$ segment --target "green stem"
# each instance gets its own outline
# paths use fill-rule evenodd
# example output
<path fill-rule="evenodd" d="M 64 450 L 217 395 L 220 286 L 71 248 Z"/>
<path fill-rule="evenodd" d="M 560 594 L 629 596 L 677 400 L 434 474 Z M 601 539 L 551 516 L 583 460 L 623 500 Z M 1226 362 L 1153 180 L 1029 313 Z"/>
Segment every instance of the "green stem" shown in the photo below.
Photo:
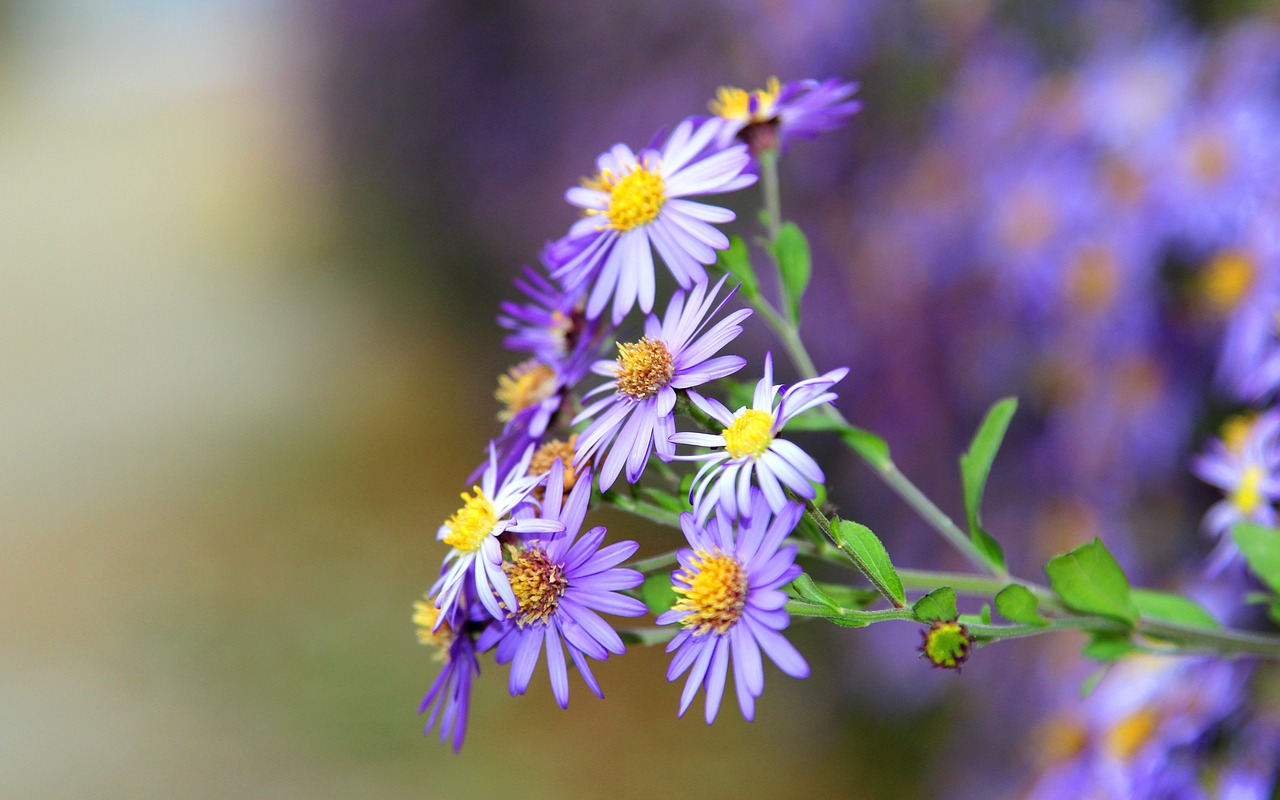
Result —
<path fill-rule="evenodd" d="M 777 162 L 778 155 L 776 150 L 768 150 L 760 154 L 759 159 L 764 202 L 765 217 L 764 221 L 769 241 L 773 244 L 777 242 L 781 225 L 781 206 Z"/>
<path fill-rule="evenodd" d="M 821 618 L 856 626 L 860 626 L 882 621 L 895 620 L 916 621 L 914 614 L 910 609 L 891 609 L 868 611 L 838 607 L 834 608 L 801 600 L 790 600 L 785 607 L 788 613 L 795 616 Z"/>
<path fill-rule="evenodd" d="M 632 561 L 621 565 L 627 568 L 636 570 L 643 573 L 655 572 L 662 569 L 672 567 L 677 564 L 677 551 L 670 551 L 658 555 Z"/>
<path fill-rule="evenodd" d="M 656 523 L 671 527 L 680 528 L 679 513 L 637 498 L 611 492 L 602 496 L 605 503 L 614 507 Z"/>

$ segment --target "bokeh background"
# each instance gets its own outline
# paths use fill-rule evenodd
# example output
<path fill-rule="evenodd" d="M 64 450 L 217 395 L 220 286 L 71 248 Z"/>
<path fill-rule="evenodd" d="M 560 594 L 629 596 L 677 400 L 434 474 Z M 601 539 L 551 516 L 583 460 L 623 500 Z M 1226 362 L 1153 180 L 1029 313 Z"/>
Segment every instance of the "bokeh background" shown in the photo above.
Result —
<path fill-rule="evenodd" d="M 665 655 L 640 649 L 600 666 L 606 703 L 575 687 L 569 711 L 558 710 L 539 672 L 527 697 L 506 697 L 506 669 L 484 659 L 462 755 L 421 737 L 417 705 L 439 667 L 415 640 L 409 614 L 445 552 L 433 537 L 497 426 L 494 377 L 513 362 L 492 319 L 517 270 L 575 219 L 561 196 L 614 141 L 636 144 L 704 106 L 720 84 L 760 87 L 768 76 L 858 79 L 865 108 L 846 129 L 794 147 L 784 160 L 783 208 L 810 233 L 816 261 L 806 327 L 819 368 L 854 367 L 841 389 L 844 413 L 887 437 L 899 462 L 947 510 L 960 509 L 955 460 L 988 403 L 1011 392 L 1025 403 L 989 492 L 987 523 L 1027 575 L 1048 555 L 1103 533 L 1131 572 L 1153 585 L 1177 585 L 1211 548 L 1196 527 L 1215 494 L 1187 472 L 1188 459 L 1239 397 L 1214 380 L 1225 324 L 1196 301 L 1196 277 L 1225 247 L 1252 247 L 1273 206 L 1255 176 L 1274 176 L 1280 40 L 1274 7 L 1252 2 L 1095 3 L 827 0 L 615 3 L 172 0 L 17 2 L 0 5 L 0 795 L 17 798 L 148 797 L 790 796 L 1011 796 L 1027 786 L 1041 758 L 1036 726 L 1088 670 L 1074 654 L 1080 642 L 1002 644 L 955 675 L 928 670 L 915 658 L 915 631 L 795 628 L 815 675 L 797 683 L 771 671 L 756 721 L 675 719 L 679 686 L 664 683 Z M 1224 119 L 1256 99 L 1227 137 L 1230 157 L 1249 166 L 1206 231 L 1169 219 L 1169 208 L 1209 189 L 1144 185 L 1126 224 L 1079 177 L 1155 168 L 1186 119 Z M 901 564 L 959 566 L 858 464 L 815 439 L 845 513 L 873 524 Z M 1066 293 L 1048 288 L 1099 247 L 1115 269 Z M 601 514 L 650 554 L 673 547 L 672 533 Z M 744 344 L 755 364 L 771 343 L 761 327 Z M 730 201 L 750 221 L 754 195 Z"/>

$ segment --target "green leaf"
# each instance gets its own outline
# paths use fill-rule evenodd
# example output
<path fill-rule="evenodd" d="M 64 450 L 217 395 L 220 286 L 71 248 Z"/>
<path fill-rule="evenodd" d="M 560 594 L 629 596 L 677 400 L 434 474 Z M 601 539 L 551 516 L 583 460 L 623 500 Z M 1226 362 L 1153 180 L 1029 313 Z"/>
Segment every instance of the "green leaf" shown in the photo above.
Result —
<path fill-rule="evenodd" d="M 863 609 L 875 603 L 881 596 L 876 590 L 866 589 L 839 584 L 822 584 L 818 587 L 826 593 L 828 597 L 845 609 Z"/>
<path fill-rule="evenodd" d="M 1009 397 L 1001 400 L 990 408 L 972 441 L 969 450 L 960 458 L 960 466 L 968 524 L 972 541 L 988 561 L 1003 570 L 1005 564 L 1003 552 L 998 542 L 985 531 L 980 522 L 980 507 L 986 484 L 991 468 L 1017 406 L 1017 398 Z"/>
<path fill-rule="evenodd" d="M 1098 661 L 1109 662 L 1117 660 L 1137 650 L 1127 635 L 1114 633 L 1095 633 L 1083 648 L 1082 653 L 1085 657 Z"/>
<path fill-rule="evenodd" d="M 772 250 L 779 267 L 783 291 L 790 319 L 793 323 L 798 325 L 800 317 L 800 303 L 810 279 L 811 269 L 811 260 L 809 244 L 803 233 L 795 223 L 787 221 L 782 224 Z"/>
<path fill-rule="evenodd" d="M 1268 586 L 1274 591 L 1280 592 L 1280 530 L 1252 523 L 1242 522 L 1236 524 L 1232 531 L 1233 538 L 1244 556 L 1251 570 Z"/>
<path fill-rule="evenodd" d="M 671 609 L 678 600 L 678 596 L 675 592 L 671 579 L 670 573 L 663 572 L 649 576 L 644 582 L 641 589 L 642 599 L 651 613 L 657 616 Z"/>
<path fill-rule="evenodd" d="M 651 487 L 641 487 L 641 495 L 650 502 L 663 509 L 677 513 L 681 513 L 692 510 L 687 500 L 688 492 L 683 492 L 681 498 L 664 491 Z"/>
<path fill-rule="evenodd" d="M 942 587 L 932 591 L 919 599 L 912 607 L 913 611 L 918 619 L 923 622 L 942 621 L 953 621 L 958 617 L 955 592 L 949 587 Z"/>
<path fill-rule="evenodd" d="M 1100 540 L 1096 539 L 1067 553 L 1055 557 L 1048 562 L 1046 569 L 1052 587 L 1067 606 L 1077 611 L 1108 617 L 1133 625 L 1140 616 L 1131 596 L 1129 582 L 1119 565 Z"/>
<path fill-rule="evenodd" d="M 842 432 L 850 427 L 827 414 L 822 408 L 815 408 L 804 412 L 798 416 L 791 418 L 786 424 L 787 431 L 838 431 Z M 747 400 L 741 405 L 750 405 L 751 399 L 749 394 Z"/>
<path fill-rule="evenodd" d="M 1173 593 L 1137 588 L 1131 590 L 1131 596 L 1141 615 L 1144 618 L 1199 628 L 1215 629 L 1221 627 L 1212 614 L 1196 601 L 1184 596 Z"/>
<path fill-rule="evenodd" d="M 980 625 L 987 626 L 992 624 L 990 609 L 989 604 L 984 604 L 979 614 L 961 614 L 958 619 L 962 624 L 969 625 Z"/>
<path fill-rule="evenodd" d="M 719 251 L 714 268 L 731 275 L 741 283 L 741 290 L 745 298 L 754 298 L 759 296 L 759 283 L 752 267 L 748 248 L 745 242 L 741 237 L 734 235 L 729 237 L 730 244 L 727 249 Z"/>
<path fill-rule="evenodd" d="M 1111 666 L 1109 663 L 1096 670 L 1082 681 L 1079 691 L 1079 698 L 1082 700 L 1087 699 L 1097 686 L 1110 670 Z"/>
<path fill-rule="evenodd" d="M 901 581 L 881 541 L 869 528 L 856 522 L 845 520 L 836 520 L 831 528 L 841 546 L 856 557 L 867 570 L 867 577 L 878 586 L 884 588 L 900 607 L 905 605 L 905 596 Z"/>
<path fill-rule="evenodd" d="M 846 445 L 863 457 L 870 464 L 878 470 L 891 464 L 890 451 L 888 445 L 882 438 L 863 429 L 852 426 L 846 426 L 841 430 L 840 435 Z"/>
<path fill-rule="evenodd" d="M 1029 625 L 1042 626 L 1050 623 L 1038 610 L 1038 600 L 1028 589 L 1019 584 L 1010 584 L 1000 591 L 994 598 L 996 609 L 1003 616 L 1012 622 Z"/>
<path fill-rule="evenodd" d="M 811 576 L 806 573 L 803 573 L 793 581 L 791 585 L 795 592 L 800 598 L 823 606 L 833 611 L 838 611 L 840 608 L 839 604 L 826 594 L 816 585 Z"/>

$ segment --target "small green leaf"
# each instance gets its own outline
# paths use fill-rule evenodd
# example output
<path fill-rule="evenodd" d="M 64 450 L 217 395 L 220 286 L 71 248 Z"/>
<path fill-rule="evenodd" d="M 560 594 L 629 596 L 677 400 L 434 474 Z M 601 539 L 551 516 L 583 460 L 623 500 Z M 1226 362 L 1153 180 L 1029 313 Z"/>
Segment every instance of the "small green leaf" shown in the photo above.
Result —
<path fill-rule="evenodd" d="M 888 445 L 882 438 L 863 429 L 852 426 L 847 426 L 841 429 L 840 435 L 846 445 L 863 457 L 869 464 L 878 469 L 891 465 L 890 451 Z"/>
<path fill-rule="evenodd" d="M 1111 665 L 1107 664 L 1097 669 L 1082 681 L 1079 691 L 1079 696 L 1081 700 L 1087 699 L 1097 686 L 1110 670 Z"/>
<path fill-rule="evenodd" d="M 641 487 L 641 495 L 650 502 L 659 507 L 675 513 L 681 513 L 692 510 L 687 500 L 688 492 L 682 492 L 682 496 L 678 497 L 667 492 L 651 487 Z"/>
<path fill-rule="evenodd" d="M 1046 626 L 1049 622 L 1038 610 L 1038 600 L 1030 591 L 1020 584 L 1010 584 L 1000 591 L 994 598 L 997 611 L 1008 620 L 1017 623 L 1036 626 Z"/>
<path fill-rule="evenodd" d="M 747 245 L 741 237 L 734 235 L 729 237 L 730 244 L 727 249 L 719 251 L 714 268 L 722 272 L 726 272 L 738 280 L 741 284 L 741 291 L 746 298 L 754 298 L 759 296 L 759 283 L 750 262 L 750 255 Z"/>
<path fill-rule="evenodd" d="M 671 609 L 678 600 L 678 596 L 675 592 L 670 573 L 663 572 L 649 576 L 644 582 L 641 589 L 642 599 L 652 614 L 657 616 Z"/>
<path fill-rule="evenodd" d="M 844 431 L 849 427 L 827 413 L 821 408 L 815 408 L 804 412 L 797 416 L 792 418 L 785 424 L 788 431 Z M 747 400 L 740 405 L 750 405 L 751 399 L 749 394 Z"/>
<path fill-rule="evenodd" d="M 1212 614 L 1197 602 L 1187 597 L 1172 593 L 1138 588 L 1134 588 L 1131 593 L 1134 602 L 1143 618 L 1178 624 L 1190 627 L 1213 629 L 1222 627 Z"/>
<path fill-rule="evenodd" d="M 942 587 L 932 591 L 919 599 L 912 607 L 917 619 L 923 622 L 942 621 L 951 621 L 956 620 L 958 615 L 954 590 L 948 587 Z"/>
<path fill-rule="evenodd" d="M 810 279 L 811 269 L 811 260 L 809 244 L 803 233 L 795 223 L 787 221 L 782 224 L 772 250 L 778 264 L 782 285 L 790 320 L 795 324 L 799 324 L 800 314 L 800 303 Z"/>
<path fill-rule="evenodd" d="M 875 603 L 881 596 L 877 591 L 870 589 L 865 589 L 839 584 L 822 584 L 819 588 L 825 592 L 831 599 L 842 607 L 848 609 L 863 609 Z"/>
<path fill-rule="evenodd" d="M 872 582 L 885 589 L 899 607 L 905 606 L 905 596 L 900 579 L 881 541 L 869 528 L 856 522 L 845 520 L 837 520 L 831 528 L 841 546 L 854 555 L 867 569 L 868 577 Z"/>
<path fill-rule="evenodd" d="M 800 598 L 823 606 L 833 611 L 838 611 L 840 608 L 839 604 L 817 587 L 811 576 L 806 573 L 803 573 L 793 581 L 791 585 L 795 592 Z"/>
<path fill-rule="evenodd" d="M 1046 569 L 1052 588 L 1068 607 L 1081 612 L 1095 614 L 1122 621 L 1132 625 L 1137 621 L 1139 614 L 1130 594 L 1130 584 L 1119 565 L 1100 540 L 1096 539 L 1067 553 L 1055 557 L 1048 562 Z"/>
<path fill-rule="evenodd" d="M 1009 396 L 994 404 L 988 412 L 973 439 L 969 449 L 960 459 L 960 466 L 968 524 L 972 540 L 989 562 L 1003 569 L 1005 565 L 1003 552 L 998 542 L 985 531 L 980 522 L 980 507 L 986 484 L 991 468 L 1017 406 L 1017 399 Z"/>
<path fill-rule="evenodd" d="M 982 624 L 989 625 L 992 623 L 990 605 L 984 603 L 980 611 L 979 616 Z"/>
<path fill-rule="evenodd" d="M 1137 650 L 1127 635 L 1114 633 L 1095 633 L 1083 648 L 1082 653 L 1085 657 L 1098 661 L 1109 662 L 1117 660 Z"/>
<path fill-rule="evenodd" d="M 1242 522 L 1236 524 L 1232 531 L 1233 538 L 1240 549 L 1250 568 L 1262 581 L 1274 591 L 1280 592 L 1280 530 L 1252 523 Z"/>

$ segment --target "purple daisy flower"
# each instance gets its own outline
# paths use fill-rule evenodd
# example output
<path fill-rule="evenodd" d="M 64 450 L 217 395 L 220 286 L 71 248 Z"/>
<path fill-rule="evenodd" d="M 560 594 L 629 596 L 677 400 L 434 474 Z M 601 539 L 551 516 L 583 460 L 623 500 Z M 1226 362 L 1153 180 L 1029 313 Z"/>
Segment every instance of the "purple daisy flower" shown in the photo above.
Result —
<path fill-rule="evenodd" d="M 566 293 L 556 284 L 531 267 L 525 266 L 513 285 L 528 299 L 522 302 L 504 301 L 500 304 L 499 325 L 511 332 L 503 339 L 506 349 L 529 353 L 543 363 L 554 363 L 563 359 L 573 351 L 575 343 L 583 338 L 590 338 L 596 326 L 585 319 L 583 298 L 580 293 L 574 294 Z"/>
<path fill-rule="evenodd" d="M 533 448 L 527 449 L 518 463 L 500 479 L 496 451 L 491 444 L 489 462 L 474 493 L 461 493 L 464 505 L 439 528 L 437 538 L 452 548 L 445 558 L 445 569 L 430 591 L 441 614 L 435 623 L 438 627 L 457 610 L 466 578 L 471 577 L 479 600 L 496 620 L 506 616 L 494 595 L 495 590 L 510 609 L 517 608 L 517 602 L 502 567 L 502 553 L 498 537 L 505 533 L 556 533 L 564 530 L 561 522 L 547 519 L 511 518 L 512 512 L 527 499 L 534 488 L 544 478 L 526 475 Z"/>
<path fill-rule="evenodd" d="M 484 635 L 479 643 L 483 650 L 496 644 L 496 661 L 501 664 L 512 663 L 509 688 L 512 695 L 525 693 L 541 652 L 545 649 L 551 685 L 559 706 L 567 708 L 569 685 L 562 643 L 592 694 L 604 697 L 587 663 L 586 656 L 601 660 L 626 650 L 619 636 L 596 612 L 632 617 L 647 613 L 643 602 L 616 592 L 641 585 L 644 576 L 635 570 L 616 568 L 639 547 L 634 541 L 622 541 L 600 549 L 606 530 L 597 526 L 578 539 L 591 491 L 589 473 L 577 482 L 562 505 L 564 464 L 558 460 L 551 470 L 541 515 L 563 524 L 565 535 L 546 540 L 537 539 L 527 542 L 504 567 L 520 606 Z"/>
<path fill-rule="evenodd" d="M 714 506 L 726 518 L 745 516 L 750 512 L 749 492 L 754 474 L 772 512 L 779 514 L 787 503 L 784 487 L 799 496 L 812 499 L 817 495 L 813 483 L 825 483 L 824 474 L 814 459 L 793 443 L 777 437 L 786 424 L 801 413 L 836 399 L 830 388 L 848 373 L 848 368 L 839 368 L 816 378 L 801 381 L 779 393 L 780 386 L 774 384 L 771 353 L 766 355 L 764 375 L 755 388 L 752 407 L 731 412 L 720 402 L 689 391 L 690 400 L 724 428 L 720 434 L 689 432 L 671 436 L 671 443 L 716 448 L 709 452 L 678 458 L 705 461 L 691 485 L 690 498 L 698 521 L 706 520 Z"/>
<path fill-rule="evenodd" d="M 466 732 L 471 689 L 475 678 L 479 676 L 479 666 L 475 654 L 476 650 L 470 623 L 484 624 L 487 617 L 486 611 L 472 600 L 467 614 L 458 606 L 449 618 L 434 606 L 429 595 L 422 601 L 416 601 L 414 619 L 420 643 L 438 648 L 437 659 L 444 661 L 444 666 L 421 703 L 418 714 L 431 710 L 423 733 L 429 733 L 438 721 L 441 742 L 451 741 L 455 752 L 460 751 Z"/>
<path fill-rule="evenodd" d="M 653 309 L 655 283 L 651 244 L 683 289 L 707 280 L 703 265 L 715 262 L 716 250 L 728 248 L 729 240 L 713 224 L 727 223 L 736 217 L 730 210 L 682 199 L 688 196 L 729 192 L 754 184 L 758 176 L 745 172 L 751 161 L 745 147 L 714 148 L 713 140 L 723 124 L 717 119 L 695 121 L 687 118 L 677 126 L 660 149 L 648 148 L 637 154 L 621 143 L 597 158 L 598 175 L 565 192 L 567 201 L 586 210 L 586 216 L 571 228 L 565 249 L 578 249 L 551 273 L 571 291 L 592 283 L 585 310 L 588 318 L 599 318 L 611 296 L 613 300 L 612 320 L 617 325 L 636 303 L 646 314 Z"/>
<path fill-rule="evenodd" d="M 1250 521 L 1274 527 L 1278 520 L 1273 503 L 1280 498 L 1280 411 L 1272 409 L 1254 418 L 1234 418 L 1224 425 L 1221 439 L 1211 440 L 1206 452 L 1195 458 L 1192 464 L 1192 472 L 1202 480 L 1223 490 L 1227 496 L 1210 508 L 1203 521 L 1205 530 L 1222 541 L 1210 560 L 1210 572 L 1217 573 L 1238 555 L 1232 538 L 1226 535 L 1237 522 Z"/>
<path fill-rule="evenodd" d="M 719 146 L 726 147 L 737 138 L 747 143 L 752 153 L 757 154 L 766 150 L 784 148 L 790 139 L 811 139 L 822 133 L 836 129 L 861 108 L 861 101 L 849 100 L 858 88 L 858 84 L 833 78 L 822 81 L 808 79 L 781 84 L 776 77 L 770 77 L 764 89 L 748 92 L 740 88 L 725 86 L 718 88 L 716 97 L 708 104 L 711 112 L 726 121 L 719 134 Z"/>
<path fill-rule="evenodd" d="M 681 568 L 671 575 L 680 601 L 657 619 L 658 624 L 680 623 L 682 629 L 669 644 L 666 652 L 676 652 L 666 675 L 671 682 L 689 670 L 678 713 L 683 716 L 700 686 L 706 688 L 706 723 L 713 723 L 722 699 L 731 659 L 740 711 L 747 720 L 753 719 L 755 699 L 763 692 L 762 650 L 784 673 L 797 678 L 807 677 L 810 669 L 801 654 L 778 632 L 788 627 L 787 595 L 781 588 L 801 574 L 800 566 L 794 565 L 795 547 L 778 547 L 799 521 L 802 509 L 798 503 L 790 503 L 774 518 L 761 492 L 752 489 L 752 517 L 734 522 L 723 516 L 713 517 L 706 526 L 699 526 L 690 512 L 681 515 L 681 526 L 692 549 L 683 549 L 677 554 Z"/>
<path fill-rule="evenodd" d="M 709 317 L 718 312 L 733 293 L 716 303 L 716 297 L 725 281 L 723 277 L 709 292 L 706 283 L 698 283 L 686 298 L 682 291 L 676 291 L 661 322 L 655 314 L 647 317 L 644 337 L 633 343 L 618 343 L 619 355 L 615 361 L 601 360 L 590 367 L 597 374 L 614 378 L 586 394 L 584 401 L 606 392 L 607 396 L 589 403 L 573 421 L 594 420 L 578 439 L 577 463 L 599 458 L 606 451 L 599 477 L 600 491 L 607 491 L 626 462 L 628 482 L 637 482 L 653 449 L 666 461 L 674 457 L 674 447 L 669 440 L 675 432 L 673 412 L 677 389 L 688 389 L 732 374 L 746 364 L 742 357 L 730 355 L 711 357 L 741 333 L 740 322 L 751 314 L 751 309 L 736 310 L 704 332 Z"/>

